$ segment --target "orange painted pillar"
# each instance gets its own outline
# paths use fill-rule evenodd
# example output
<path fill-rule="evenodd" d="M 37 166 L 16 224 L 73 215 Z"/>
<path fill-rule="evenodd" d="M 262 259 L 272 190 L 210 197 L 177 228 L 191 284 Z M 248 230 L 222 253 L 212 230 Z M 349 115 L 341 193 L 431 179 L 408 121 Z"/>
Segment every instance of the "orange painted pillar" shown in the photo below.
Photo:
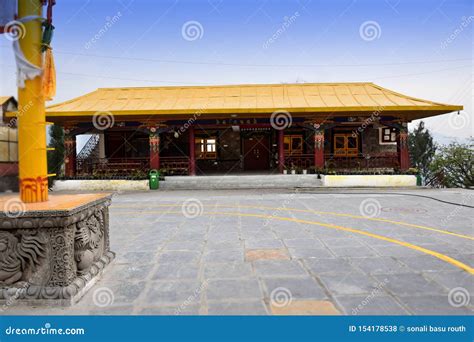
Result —
<path fill-rule="evenodd" d="M 324 140 L 325 142 L 324 134 L 324 130 L 322 129 L 316 129 L 314 135 L 314 164 L 316 169 L 322 169 L 325 167 L 324 154 Z"/>
<path fill-rule="evenodd" d="M 189 139 L 189 175 L 191 176 L 195 176 L 196 172 L 195 148 L 195 137 L 194 126 L 191 125 L 188 129 Z"/>
<path fill-rule="evenodd" d="M 156 128 L 152 128 L 150 131 L 149 142 L 150 152 L 150 169 L 154 169 L 159 170 L 160 168 L 160 154 L 159 156 L 160 148 L 160 139 L 159 135 L 156 130 Z"/>
<path fill-rule="evenodd" d="M 65 172 L 65 176 L 68 177 L 74 177 L 76 174 L 76 136 L 74 135 L 66 135 L 64 139 L 65 154 L 64 156 Z"/>
<path fill-rule="evenodd" d="M 399 158 L 400 170 L 405 171 L 409 169 L 410 167 L 410 162 L 408 146 L 408 133 L 406 128 L 401 128 L 399 134 L 397 150 L 398 149 Z"/>
<path fill-rule="evenodd" d="M 284 146 L 284 129 L 280 129 L 279 131 L 278 129 L 278 167 L 279 173 L 283 173 L 285 165 Z"/>

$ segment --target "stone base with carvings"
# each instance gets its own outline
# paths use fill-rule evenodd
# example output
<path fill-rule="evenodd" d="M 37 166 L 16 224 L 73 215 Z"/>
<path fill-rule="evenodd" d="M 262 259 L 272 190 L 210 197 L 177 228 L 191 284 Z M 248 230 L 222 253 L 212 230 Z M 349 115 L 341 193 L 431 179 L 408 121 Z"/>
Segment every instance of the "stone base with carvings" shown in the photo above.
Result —
<path fill-rule="evenodd" d="M 0 306 L 20 304 L 37 305 L 71 305 L 78 301 L 100 277 L 106 267 L 116 257 L 109 247 L 109 218 L 108 207 L 111 201 L 111 196 L 107 194 L 52 195 L 47 203 L 22 203 L 16 196 L 0 196 L 0 235 Z"/>

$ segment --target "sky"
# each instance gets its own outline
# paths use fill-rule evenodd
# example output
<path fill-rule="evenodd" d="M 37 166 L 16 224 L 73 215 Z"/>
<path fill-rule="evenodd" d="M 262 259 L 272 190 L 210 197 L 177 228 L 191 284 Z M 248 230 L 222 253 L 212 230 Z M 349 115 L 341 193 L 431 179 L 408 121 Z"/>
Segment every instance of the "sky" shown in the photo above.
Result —
<path fill-rule="evenodd" d="M 372 82 L 401 93 L 438 102 L 464 105 L 464 112 L 425 119 L 427 126 L 439 141 L 446 142 L 452 138 L 465 139 L 473 135 L 473 66 L 472 61 L 474 13 L 472 0 L 258 0 L 159 0 L 58 0 L 54 10 L 55 35 L 52 43 L 57 72 L 57 95 L 51 104 L 67 100 L 102 87 L 184 85 L 248 84 L 257 83 L 330 82 Z M 0 35 L 0 95 L 16 95 L 16 77 L 11 43 Z"/>

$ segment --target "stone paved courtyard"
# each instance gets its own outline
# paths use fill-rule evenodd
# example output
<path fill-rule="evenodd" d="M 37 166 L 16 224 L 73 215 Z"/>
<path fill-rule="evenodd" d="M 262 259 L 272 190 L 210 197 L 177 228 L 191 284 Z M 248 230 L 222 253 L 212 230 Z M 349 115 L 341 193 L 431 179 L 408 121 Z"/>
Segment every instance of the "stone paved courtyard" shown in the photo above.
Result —
<path fill-rule="evenodd" d="M 117 257 L 102 278 L 75 307 L 67 308 L 29 308 L 13 306 L 6 308 L 4 314 L 199 314 L 205 315 L 329 314 L 367 315 L 444 314 L 473 314 L 472 296 L 474 292 L 473 208 L 445 203 L 450 202 L 473 206 L 473 192 L 462 190 L 321 190 L 168 191 L 124 193 L 114 195 L 110 213 L 111 246 Z"/>

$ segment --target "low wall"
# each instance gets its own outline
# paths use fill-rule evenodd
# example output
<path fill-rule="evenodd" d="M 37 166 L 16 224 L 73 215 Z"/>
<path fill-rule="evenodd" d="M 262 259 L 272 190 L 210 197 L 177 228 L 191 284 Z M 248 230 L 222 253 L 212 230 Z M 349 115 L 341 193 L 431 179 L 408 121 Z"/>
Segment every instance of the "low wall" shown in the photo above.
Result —
<path fill-rule="evenodd" d="M 407 187 L 416 186 L 416 175 L 325 175 L 323 178 L 323 185 L 329 187 Z"/>
<path fill-rule="evenodd" d="M 149 190 L 149 180 L 57 180 L 54 184 L 53 191 L 130 191 Z"/>

